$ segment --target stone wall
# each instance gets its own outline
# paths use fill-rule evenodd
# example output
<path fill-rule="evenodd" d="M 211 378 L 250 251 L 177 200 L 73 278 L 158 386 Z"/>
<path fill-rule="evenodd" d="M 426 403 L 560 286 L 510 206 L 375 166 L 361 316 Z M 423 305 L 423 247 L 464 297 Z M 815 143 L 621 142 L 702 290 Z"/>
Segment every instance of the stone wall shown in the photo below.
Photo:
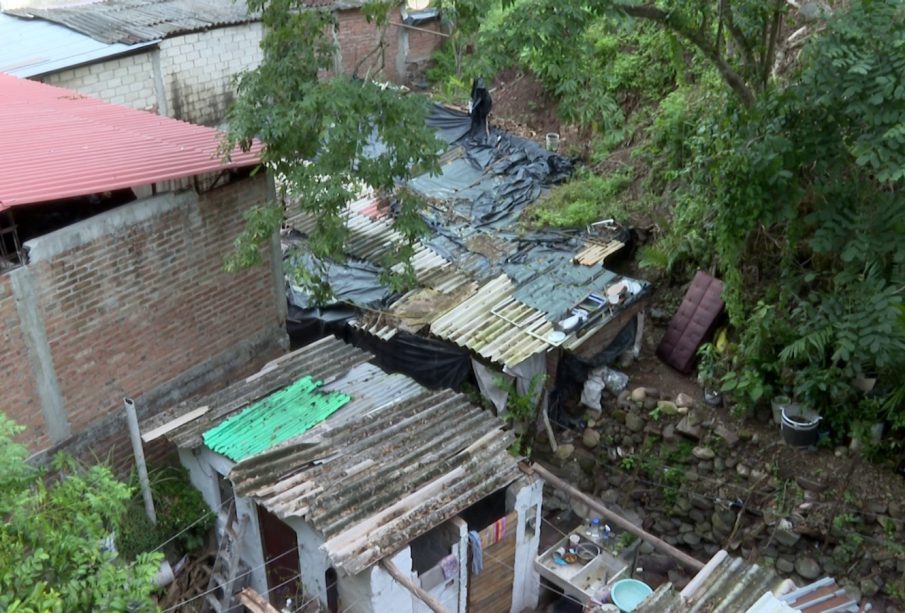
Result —
<path fill-rule="evenodd" d="M 874 467 L 846 448 L 805 449 L 788 446 L 768 414 L 740 419 L 722 407 L 710 407 L 683 393 L 676 396 L 649 388 L 637 388 L 606 399 L 603 411 L 572 416 L 587 427 L 559 433 L 560 448 L 554 454 L 539 436 L 537 455 L 551 463 L 559 474 L 662 539 L 704 562 L 720 549 L 767 566 L 801 586 L 823 576 L 833 576 L 853 594 L 862 594 L 876 602 L 895 596 L 905 597 L 905 546 L 905 508 L 901 496 L 901 483 L 884 481 L 882 468 Z M 644 545 L 642 567 L 659 569 L 681 587 L 689 578 L 675 563 Z M 583 516 L 591 512 L 555 491 L 547 491 L 545 511 L 570 509 Z"/>

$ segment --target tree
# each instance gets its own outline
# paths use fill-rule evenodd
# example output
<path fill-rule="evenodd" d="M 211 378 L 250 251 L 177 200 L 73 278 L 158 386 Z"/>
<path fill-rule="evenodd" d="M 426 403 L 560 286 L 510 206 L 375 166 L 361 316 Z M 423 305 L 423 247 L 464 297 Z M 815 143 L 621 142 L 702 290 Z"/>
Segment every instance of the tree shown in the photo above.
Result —
<path fill-rule="evenodd" d="M 430 105 L 424 96 L 404 93 L 377 81 L 383 64 L 384 34 L 372 54 L 360 62 L 353 75 L 334 74 L 333 13 L 307 8 L 305 0 L 249 0 L 249 10 L 260 11 L 266 32 L 262 41 L 263 59 L 259 67 L 239 77 L 238 98 L 230 114 L 230 143 L 248 148 L 255 137 L 264 142 L 263 162 L 274 172 L 290 205 L 317 217 L 317 228 L 308 238 L 308 247 L 318 262 L 344 260 L 342 245 L 349 232 L 342 213 L 363 187 L 373 188 L 387 200 L 394 200 L 394 225 L 404 238 L 387 267 L 398 261 L 408 262 L 414 241 L 424 227 L 418 212 L 420 201 L 396 187 L 418 173 L 438 170 L 439 142 L 424 121 Z M 259 262 L 261 246 L 279 226 L 284 210 L 276 203 L 248 212 L 248 223 L 227 266 L 232 270 Z M 384 0 L 366 3 L 363 9 L 374 26 L 385 34 L 390 9 L 400 4 Z M 330 297 L 321 270 L 296 270 L 297 279 L 323 301 Z"/>
<path fill-rule="evenodd" d="M 50 476 L 26 462 L 27 448 L 12 439 L 23 429 L 0 412 L 0 518 L 4 524 L 0 528 L 0 609 L 9 612 L 143 611 L 156 609 L 151 595 L 156 585 L 154 581 L 161 558 L 161 554 L 144 554 L 134 564 L 125 564 L 115 559 L 115 553 L 105 549 L 104 542 L 116 529 L 131 494 L 129 487 L 115 479 L 108 468 L 96 465 L 83 471 L 70 457 L 58 456 L 53 463 L 54 475 Z"/>

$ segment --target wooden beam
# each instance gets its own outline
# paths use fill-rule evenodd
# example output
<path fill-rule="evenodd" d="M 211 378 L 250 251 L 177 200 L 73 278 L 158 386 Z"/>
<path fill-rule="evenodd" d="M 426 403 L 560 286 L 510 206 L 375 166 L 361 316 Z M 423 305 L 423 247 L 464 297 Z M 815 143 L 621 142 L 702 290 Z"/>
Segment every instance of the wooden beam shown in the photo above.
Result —
<path fill-rule="evenodd" d="M 238 601 L 252 613 L 279 613 L 279 611 L 275 608 L 253 589 L 247 587 L 237 594 Z"/>
<path fill-rule="evenodd" d="M 146 443 L 150 442 L 187 423 L 208 412 L 209 406 L 203 406 L 186 413 L 156 428 L 141 435 L 142 441 Z"/>
<path fill-rule="evenodd" d="M 430 608 L 435 613 L 448 613 L 446 608 L 427 592 L 417 585 L 398 568 L 388 557 L 381 561 L 381 565 L 393 578 Z"/>
<path fill-rule="evenodd" d="M 535 474 L 539 476 L 552 486 L 581 501 L 596 511 L 609 522 L 649 543 L 656 549 L 670 556 L 689 569 L 698 572 L 704 567 L 703 563 L 635 525 L 626 519 L 607 508 L 598 500 L 584 493 L 555 475 L 542 465 L 534 463 L 529 466 L 524 463 L 520 463 L 520 468 L 528 474 Z"/>

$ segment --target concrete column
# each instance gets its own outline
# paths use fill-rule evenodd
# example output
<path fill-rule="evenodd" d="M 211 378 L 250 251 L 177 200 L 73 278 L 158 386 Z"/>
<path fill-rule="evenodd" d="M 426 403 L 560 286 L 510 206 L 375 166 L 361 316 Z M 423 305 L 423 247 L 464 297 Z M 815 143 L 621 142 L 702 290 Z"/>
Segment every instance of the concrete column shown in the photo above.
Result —
<path fill-rule="evenodd" d="M 517 613 L 527 608 L 532 609 L 537 606 L 540 589 L 540 578 L 534 566 L 534 562 L 538 554 L 540 536 L 543 481 L 539 479 L 534 479 L 527 483 L 520 479 L 507 490 L 507 500 L 514 494 L 513 508 L 518 514 L 515 560 L 511 612 Z"/>
<path fill-rule="evenodd" d="M 44 419 L 50 439 L 56 444 L 70 436 L 71 430 L 63 399 L 60 390 L 47 337 L 45 325 L 35 293 L 32 273 L 28 265 L 12 270 L 9 274 L 18 315 Z"/>
<path fill-rule="evenodd" d="M 161 52 L 159 47 L 155 47 L 150 53 L 153 74 L 153 78 L 156 101 L 157 101 L 158 114 L 162 116 L 169 116 L 170 112 L 169 103 L 167 96 L 166 88 L 161 65 Z"/>

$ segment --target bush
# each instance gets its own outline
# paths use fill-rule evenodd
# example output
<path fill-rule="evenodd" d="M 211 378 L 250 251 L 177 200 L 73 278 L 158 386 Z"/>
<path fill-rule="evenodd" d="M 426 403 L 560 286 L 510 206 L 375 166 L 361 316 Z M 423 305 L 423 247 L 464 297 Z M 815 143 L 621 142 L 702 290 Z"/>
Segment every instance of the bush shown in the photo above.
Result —
<path fill-rule="evenodd" d="M 541 227 L 559 227 L 568 228 L 583 227 L 602 219 L 613 218 L 619 221 L 623 220 L 628 216 L 627 206 L 618 196 L 631 181 L 631 175 L 627 170 L 606 176 L 600 176 L 586 173 L 563 185 L 553 188 L 548 195 L 528 211 L 530 222 Z"/>
<path fill-rule="evenodd" d="M 214 525 L 216 514 L 208 508 L 199 491 L 191 485 L 186 469 L 179 466 L 167 466 L 149 470 L 149 475 L 157 520 L 157 526 L 152 525 L 147 517 L 137 477 L 133 477 L 135 495 L 131 499 L 122 521 L 122 525 L 117 536 L 117 549 L 124 558 L 131 560 L 141 553 L 151 551 L 166 542 L 180 553 L 186 553 L 197 549 L 204 545 L 209 530 Z"/>

